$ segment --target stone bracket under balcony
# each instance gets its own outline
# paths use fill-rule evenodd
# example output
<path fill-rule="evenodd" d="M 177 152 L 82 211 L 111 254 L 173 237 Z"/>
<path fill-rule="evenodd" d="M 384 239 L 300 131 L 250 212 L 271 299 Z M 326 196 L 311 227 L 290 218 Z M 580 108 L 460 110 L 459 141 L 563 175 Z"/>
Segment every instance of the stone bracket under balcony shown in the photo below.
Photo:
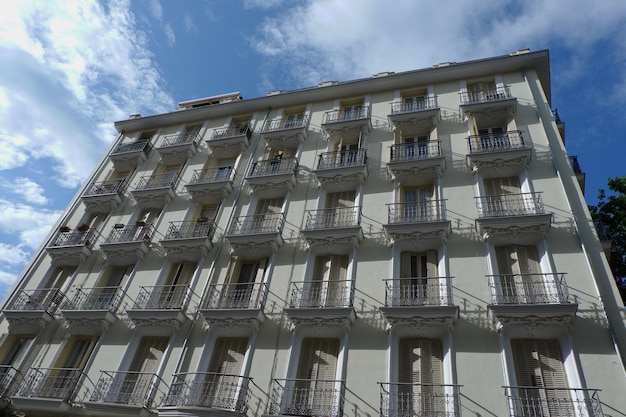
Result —
<path fill-rule="evenodd" d="M 176 262 L 186 261 L 197 262 L 213 248 L 212 239 L 215 227 L 214 222 L 206 218 L 199 218 L 201 219 L 187 221 L 171 222 L 164 238 L 159 242 L 166 252 L 167 259 Z"/>
<path fill-rule="evenodd" d="M 264 139 L 268 147 L 273 148 L 290 148 L 295 149 L 308 138 L 308 120 L 306 116 L 302 120 L 294 122 L 278 121 L 271 122 L 267 124 L 261 133 L 262 138 Z"/>
<path fill-rule="evenodd" d="M 337 327 L 341 327 L 347 334 L 350 330 L 351 325 L 356 319 L 356 313 L 354 308 L 342 307 L 337 308 L 299 309 L 285 308 L 284 310 L 290 319 L 291 325 L 290 331 L 294 332 L 299 327 L 303 326 L 315 328 L 317 332 L 321 335 Z M 293 310 L 304 310 L 297 312 Z"/>
<path fill-rule="evenodd" d="M 243 216 L 233 219 L 228 232 L 225 237 L 230 246 L 231 255 L 252 258 L 257 258 L 271 256 L 284 242 L 282 236 L 282 232 L 284 224 L 284 215 L 281 213 L 270 213 L 247 216 Z"/>
<path fill-rule="evenodd" d="M 512 96 L 508 86 L 494 88 L 478 91 L 469 91 L 460 93 L 461 102 L 460 107 L 461 113 L 466 117 L 474 117 L 477 123 L 486 125 L 495 123 L 496 125 L 505 121 L 512 117 L 515 113 L 517 108 L 517 98 Z"/>
<path fill-rule="evenodd" d="M 176 195 L 175 191 L 180 176 L 168 174 L 164 175 L 143 176 L 135 188 L 131 193 L 139 206 L 146 208 L 161 208 L 172 200 Z"/>
<path fill-rule="evenodd" d="M 515 322 L 536 322 L 557 320 L 569 323 L 575 318 L 578 308 L 578 304 L 573 303 L 553 303 L 531 304 L 489 304 L 488 309 L 490 317 L 498 323 L 503 324 Z"/>
<path fill-rule="evenodd" d="M 441 154 L 440 141 L 430 141 L 424 144 L 419 143 L 399 144 L 390 146 L 390 160 L 387 164 L 387 169 L 391 178 L 404 183 L 415 183 L 424 177 L 434 178 L 438 176 L 445 170 L 446 162 L 446 158 Z"/>
<path fill-rule="evenodd" d="M 63 230 L 59 230 L 53 241 L 45 249 L 52 259 L 53 264 L 59 266 L 77 266 L 86 260 L 92 253 L 95 242 L 99 235 L 95 229 L 89 229 L 85 230 L 73 230 L 67 231 Z"/>
<path fill-rule="evenodd" d="M 257 331 L 259 325 L 265 321 L 265 315 L 261 308 L 251 309 L 226 308 L 220 309 L 213 309 L 206 307 L 199 308 L 207 327 L 222 326 L 231 328 L 234 326 L 239 326 L 250 327 Z"/>
<path fill-rule="evenodd" d="M 441 220 L 443 221 L 420 222 L 412 223 L 389 223 L 383 225 L 385 231 L 389 237 L 391 245 L 401 242 L 413 242 L 417 248 L 423 245 L 427 245 L 431 242 L 442 242 L 451 234 L 451 221 Z"/>
<path fill-rule="evenodd" d="M 176 309 L 170 310 L 140 309 L 136 309 L 130 308 L 127 312 L 128 317 L 132 322 L 135 327 L 147 327 L 159 329 L 166 333 L 168 332 L 168 328 L 179 329 L 181 324 L 183 324 L 188 318 L 184 311 Z"/>
<path fill-rule="evenodd" d="M 193 200 L 202 204 L 215 204 L 219 203 L 233 191 L 233 180 L 236 175 L 235 170 L 231 169 L 225 170 L 217 168 L 212 169 L 196 170 L 192 176 L 191 180 L 185 187 Z"/>
<path fill-rule="evenodd" d="M 199 310 L 203 316 L 206 323 L 209 327 L 219 325 L 232 327 L 233 326 L 249 326 L 256 330 L 259 324 L 263 322 L 265 318 L 263 310 L 267 296 L 267 284 L 263 282 L 257 282 L 255 283 L 235 283 L 217 284 L 211 285 L 207 298 Z"/>
<path fill-rule="evenodd" d="M 265 198 L 270 198 L 282 196 L 293 189 L 297 182 L 298 162 L 297 158 L 284 158 L 277 160 L 266 160 L 255 162 L 251 167 L 250 172 L 245 178 L 251 193 L 255 193 L 261 195 Z"/>
<path fill-rule="evenodd" d="M 391 108 L 391 113 L 387 115 L 389 122 L 393 125 L 396 130 L 400 130 L 403 133 L 410 133 L 427 129 L 431 129 L 438 124 L 440 117 L 440 110 L 435 97 L 431 97 L 422 101 L 414 102 L 400 102 L 392 103 Z"/>
<path fill-rule="evenodd" d="M 453 323 L 457 321 L 459 317 L 459 306 L 449 305 L 438 305 L 432 306 L 421 305 L 419 306 L 391 306 L 379 307 L 380 312 L 381 312 L 390 326 L 409 322 L 417 318 L 424 320 L 442 320 L 447 321 L 449 320 Z"/>
<path fill-rule="evenodd" d="M 163 163 L 171 165 L 184 163 L 188 159 L 192 157 L 197 153 L 199 138 L 196 132 L 188 133 L 176 134 L 164 136 L 160 145 L 156 149 Z"/>
<path fill-rule="evenodd" d="M 93 183 L 89 186 L 82 195 L 81 199 L 88 211 L 94 213 L 108 213 L 116 208 L 122 202 L 126 188 L 126 183 L 125 179 L 116 179 Z"/>
<path fill-rule="evenodd" d="M 364 236 L 360 222 L 361 218 L 361 207 L 343 207 L 341 208 L 336 208 L 316 210 L 312 210 L 307 213 L 307 220 L 304 228 L 300 234 L 307 244 L 310 251 L 315 254 L 334 253 L 332 254 L 348 253 L 362 241 Z"/>
<path fill-rule="evenodd" d="M 252 131 L 247 123 L 243 124 L 239 124 L 226 128 L 216 129 L 213 133 L 211 139 L 206 141 L 212 156 L 216 158 L 224 159 L 237 157 L 240 154 L 248 147 Z"/>
<path fill-rule="evenodd" d="M 140 141 L 120 144 L 110 153 L 109 158 L 112 162 L 116 170 L 121 171 L 127 171 L 137 167 L 139 165 L 147 160 L 149 153 L 152 149 L 152 145 L 150 140 L 142 140 Z"/>
<path fill-rule="evenodd" d="M 64 302 L 65 294 L 58 289 L 54 288 L 46 288 L 48 289 L 21 290 L 11 299 L 7 306 L 2 312 L 3 316 L 9 322 L 9 332 L 17 334 L 36 334 L 48 324 L 54 320 L 54 315 L 60 305 Z"/>
<path fill-rule="evenodd" d="M 361 133 L 367 133 L 372 129 L 371 116 L 371 106 L 361 106 L 363 107 L 341 109 L 325 112 L 322 127 L 328 139 L 334 136 L 355 136 Z"/>
<path fill-rule="evenodd" d="M 552 216 L 551 212 L 546 214 L 537 214 L 475 219 L 477 233 L 484 241 L 499 242 L 503 240 L 513 241 L 523 236 L 536 235 L 543 236 L 549 229 L 551 225 Z"/>
<path fill-rule="evenodd" d="M 355 150 L 323 153 L 319 155 L 317 167 L 313 172 L 320 185 L 328 191 L 333 192 L 353 189 L 367 179 L 368 175 L 367 154 L 365 149 L 361 149 Z"/>
<path fill-rule="evenodd" d="M 149 225 L 145 225 L 125 226 L 120 224 L 121 227 L 114 226 L 110 234 L 105 241 L 101 243 L 100 248 L 104 255 L 106 262 L 111 265 L 125 265 L 134 264 L 144 256 L 149 251 L 153 232 L 153 228 Z"/>
<path fill-rule="evenodd" d="M 83 335 L 96 335 L 104 333 L 109 327 L 113 323 L 118 319 L 115 314 L 106 310 L 67 310 L 63 309 L 62 314 L 63 318 L 67 324 L 69 333 Z"/>
<path fill-rule="evenodd" d="M 510 175 L 516 175 L 519 170 L 524 167 L 531 161 L 532 153 L 532 148 L 527 145 L 523 137 L 522 132 L 516 131 L 507 131 L 507 133 L 483 135 L 472 135 L 467 138 L 468 148 L 468 152 L 466 156 L 466 165 L 474 172 L 480 171 L 483 175 L 505 176 Z"/>

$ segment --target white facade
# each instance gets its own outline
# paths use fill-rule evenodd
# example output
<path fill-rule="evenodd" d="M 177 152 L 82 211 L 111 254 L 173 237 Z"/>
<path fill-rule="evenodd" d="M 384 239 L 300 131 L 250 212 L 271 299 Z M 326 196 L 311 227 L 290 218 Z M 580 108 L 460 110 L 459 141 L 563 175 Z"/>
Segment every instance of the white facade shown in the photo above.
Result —
<path fill-rule="evenodd" d="M 334 416 L 592 416 L 617 415 L 626 410 L 624 360 L 626 337 L 622 304 L 551 110 L 548 52 L 519 51 L 510 55 L 340 83 L 328 82 L 316 87 L 244 100 L 236 93 L 185 102 L 175 112 L 116 122 L 119 137 L 72 202 L 3 303 L 0 349 L 3 406 L 31 415 L 156 416 L 261 415 Z"/>

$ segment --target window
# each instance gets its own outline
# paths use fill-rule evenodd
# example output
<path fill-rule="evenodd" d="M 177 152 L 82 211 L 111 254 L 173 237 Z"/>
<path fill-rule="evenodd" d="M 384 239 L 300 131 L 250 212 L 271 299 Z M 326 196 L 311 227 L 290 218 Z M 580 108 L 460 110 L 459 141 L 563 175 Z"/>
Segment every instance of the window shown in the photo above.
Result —
<path fill-rule="evenodd" d="M 231 159 L 225 160 L 218 160 L 214 180 L 217 181 L 230 181 L 231 177 L 235 164 L 235 160 Z"/>
<path fill-rule="evenodd" d="M 347 273 L 349 258 L 347 255 L 330 255 L 326 256 L 318 256 L 315 260 L 313 275 L 311 281 L 305 284 L 300 304 L 306 307 L 344 307 L 349 305 L 348 292 L 349 286 L 347 282 Z"/>
<path fill-rule="evenodd" d="M 202 384 L 196 384 L 201 390 L 202 406 L 229 409 L 234 409 L 238 403 L 239 392 L 243 387 L 240 375 L 242 370 L 249 340 L 248 337 L 220 337 L 216 341 L 206 375 Z"/>
<path fill-rule="evenodd" d="M 44 378 L 41 388 L 40 396 L 54 398 L 65 398 L 70 395 L 78 382 L 97 341 L 97 337 L 93 336 L 80 336 L 76 335 L 69 338 L 65 344 L 53 367 Z"/>
<path fill-rule="evenodd" d="M 437 205 L 432 200 L 434 190 L 433 184 L 420 187 L 403 187 L 402 189 L 401 196 L 405 220 L 411 222 L 431 221 L 438 218 L 438 214 Z"/>
<path fill-rule="evenodd" d="M 193 262 L 182 262 L 172 264 L 168 275 L 162 287 L 153 293 L 151 298 L 156 298 L 150 300 L 148 304 L 161 309 L 179 309 L 183 307 L 186 300 L 188 286 L 197 267 L 197 263 Z"/>
<path fill-rule="evenodd" d="M 547 301 L 547 293 L 544 287 L 540 266 L 540 261 L 536 247 L 532 246 L 511 245 L 496 247 L 496 256 L 499 275 L 499 283 L 503 295 L 509 302 L 520 303 L 534 303 Z"/>
<path fill-rule="evenodd" d="M 420 135 L 416 136 L 408 136 L 402 137 L 403 151 L 401 155 L 404 159 L 422 158 L 428 156 L 429 150 L 428 145 L 429 139 L 428 135 Z"/>
<path fill-rule="evenodd" d="M 356 222 L 355 219 L 354 203 L 356 198 L 356 191 L 347 191 L 343 192 L 326 193 L 325 208 L 322 219 L 317 219 L 322 222 L 324 227 L 349 227 L 354 226 Z"/>
<path fill-rule="evenodd" d="M 359 159 L 359 145 L 356 143 L 346 144 L 348 143 L 343 143 L 338 146 L 337 160 L 338 166 L 347 166 L 351 165 L 360 164 L 361 162 Z"/>
<path fill-rule="evenodd" d="M 252 260 L 235 259 L 231 260 L 230 270 L 228 276 L 225 288 L 221 295 L 220 304 L 226 306 L 233 308 L 257 308 L 262 292 L 258 290 L 260 284 L 264 282 L 267 263 L 267 258 Z"/>
<path fill-rule="evenodd" d="M 331 415 L 338 403 L 338 395 L 335 384 L 340 341 L 335 338 L 304 338 L 302 342 L 291 404 L 299 410 L 298 415 Z"/>
<path fill-rule="evenodd" d="M 264 199 L 259 200 L 255 208 L 255 214 L 252 219 L 251 223 L 247 225 L 247 229 L 251 232 L 275 232 L 279 231 L 282 209 L 284 201 L 283 196 L 278 198 Z"/>
<path fill-rule="evenodd" d="M 287 114 L 285 118 L 284 127 L 287 128 L 298 127 L 302 126 L 302 125 L 304 118 L 304 113 L 299 113 L 295 114 Z"/>
<path fill-rule="evenodd" d="M 413 305 L 422 305 L 432 303 L 439 303 L 440 295 L 439 282 L 435 279 L 425 279 L 428 278 L 433 278 L 438 276 L 437 267 L 437 253 L 433 251 L 425 252 L 402 252 L 401 255 L 400 273 L 399 298 L 402 304 Z"/>
<path fill-rule="evenodd" d="M 484 206 L 482 210 L 492 216 L 503 216 L 521 214 L 527 213 L 520 195 L 521 191 L 520 183 L 518 177 L 499 177 L 499 178 L 484 179 L 484 185 L 485 197 L 483 201 Z"/>
<path fill-rule="evenodd" d="M 95 288 L 92 294 L 89 295 L 83 307 L 81 308 L 98 310 L 105 309 L 111 309 L 118 306 L 117 305 L 119 301 L 117 295 L 120 288 L 128 279 L 133 270 L 133 265 L 127 265 L 123 266 L 109 266 L 100 281 L 99 287 Z"/>
<path fill-rule="evenodd" d="M 398 400 L 397 404 L 399 415 L 444 415 L 446 403 L 442 383 L 442 374 L 443 352 L 441 340 L 436 339 L 408 338 L 399 340 L 398 364 L 399 368 Z"/>

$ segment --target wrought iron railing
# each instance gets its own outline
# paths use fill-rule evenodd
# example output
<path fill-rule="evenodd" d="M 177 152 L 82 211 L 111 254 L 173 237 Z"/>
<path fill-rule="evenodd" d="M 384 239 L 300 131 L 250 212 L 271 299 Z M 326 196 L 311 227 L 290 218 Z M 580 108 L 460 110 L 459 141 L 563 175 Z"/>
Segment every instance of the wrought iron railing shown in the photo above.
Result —
<path fill-rule="evenodd" d="M 408 278 L 385 279 L 385 307 L 391 307 L 418 306 L 453 306 L 453 301 L 451 279 L 453 277 L 414 277 Z"/>
<path fill-rule="evenodd" d="M 210 286 L 208 296 L 204 304 L 204 309 L 262 309 L 266 299 L 268 290 L 266 283 L 229 283 L 225 284 L 214 284 Z"/>
<path fill-rule="evenodd" d="M 16 396 L 25 397 L 52 398 L 69 402 L 74 399 L 76 389 L 83 374 L 82 370 L 77 368 L 31 368 L 24 378 L 24 382 L 18 391 Z"/>
<path fill-rule="evenodd" d="M 348 107 L 341 109 L 325 112 L 324 117 L 323 124 L 336 123 L 370 118 L 371 114 L 371 106 L 356 106 L 352 107 Z"/>
<path fill-rule="evenodd" d="M 442 156 L 441 149 L 441 142 L 438 140 L 431 140 L 426 142 L 421 142 L 397 144 L 390 146 L 390 159 L 392 162 L 420 160 L 424 159 L 437 158 Z"/>
<path fill-rule="evenodd" d="M 298 128 L 302 128 L 308 126 L 308 116 L 304 115 L 302 116 L 304 117 L 291 119 L 277 120 L 267 123 L 266 124 L 263 130 L 264 133 L 268 132 L 272 132 L 291 129 Z"/>
<path fill-rule="evenodd" d="M 197 238 L 208 238 L 211 240 L 214 234 L 215 229 L 215 225 L 214 221 L 207 218 L 199 218 L 195 220 L 179 221 L 171 222 L 165 235 L 164 240 L 188 239 Z"/>
<path fill-rule="evenodd" d="M 116 179 L 112 180 L 108 180 L 99 182 L 93 182 L 83 195 L 84 197 L 91 196 L 105 195 L 114 194 L 121 195 L 125 192 L 127 185 L 126 179 Z"/>
<path fill-rule="evenodd" d="M 61 290 L 54 288 L 45 288 L 47 289 L 25 290 L 20 290 L 15 297 L 10 302 L 5 309 L 5 311 L 41 311 L 49 314 L 53 314 L 64 300 L 65 295 Z"/>
<path fill-rule="evenodd" d="M 324 281 L 310 281 L 292 282 L 291 287 L 291 294 L 290 307 L 295 308 L 322 308 L 345 307 L 352 307 L 354 298 L 354 282 L 351 280 L 326 280 Z"/>
<path fill-rule="evenodd" d="M 230 235 L 243 235 L 252 234 L 275 233 L 281 233 L 284 225 L 284 213 L 268 213 L 266 214 L 258 214 L 246 216 L 241 216 L 233 219 L 229 232 Z"/>
<path fill-rule="evenodd" d="M 99 234 L 96 229 L 88 229 L 83 231 L 77 230 L 63 231 L 59 231 L 54 239 L 49 246 L 50 247 L 82 246 L 92 248 Z"/>
<path fill-rule="evenodd" d="M 493 88 L 461 92 L 460 95 L 461 104 L 475 104 L 505 100 L 513 98 L 511 94 L 509 86 L 502 86 Z"/>
<path fill-rule="evenodd" d="M 154 407 L 155 399 L 157 396 L 164 396 L 167 387 L 159 376 L 153 373 L 127 371 L 123 372 L 115 371 L 101 371 L 101 375 L 93 392 L 90 398 L 90 402 L 113 403 L 124 404 L 143 407 L 150 409 Z"/>
<path fill-rule="evenodd" d="M 245 122 L 241 123 L 237 123 L 231 126 L 219 129 L 215 129 L 210 140 L 217 140 L 231 138 L 235 137 L 244 136 L 250 137 L 251 133 L 251 128 L 249 122 Z"/>
<path fill-rule="evenodd" d="M 11 398 L 9 397 L 16 395 L 22 384 L 24 379 L 22 373 L 11 365 L 0 365 L 0 399 L 7 401 Z"/>
<path fill-rule="evenodd" d="M 514 150 L 515 149 L 525 149 L 527 147 L 522 134 L 520 131 L 506 131 L 508 132 L 477 135 L 472 135 L 467 138 L 468 146 L 468 150 L 470 154 L 479 153 L 483 153 Z"/>
<path fill-rule="evenodd" d="M 360 226 L 361 218 L 361 209 L 360 205 L 355 207 L 344 207 L 330 208 L 318 210 L 311 210 L 307 211 L 307 219 L 305 227 L 305 230 L 326 229 L 333 228 L 356 227 Z"/>
<path fill-rule="evenodd" d="M 198 170 L 194 171 L 189 183 L 190 184 L 204 184 L 208 183 L 229 182 L 233 180 L 237 172 L 231 167 L 226 168 L 214 168 Z"/>
<path fill-rule="evenodd" d="M 162 188 L 175 188 L 177 184 L 180 177 L 178 173 L 175 174 L 171 173 L 164 174 L 160 174 L 148 176 L 144 176 L 140 178 L 135 190 L 146 190 Z"/>
<path fill-rule="evenodd" d="M 275 379 L 273 385 L 269 410 L 269 414 L 276 415 L 313 416 L 339 417 L 343 416 L 345 382 L 337 380 L 291 379 L 285 379 L 281 380 Z"/>
<path fill-rule="evenodd" d="M 568 159 L 571 166 L 575 174 L 582 174 L 583 172 L 578 161 L 577 156 L 568 156 Z"/>
<path fill-rule="evenodd" d="M 78 288 L 73 298 L 64 303 L 61 308 L 64 311 L 85 311 L 104 310 L 112 313 L 116 311 L 120 304 L 125 294 L 121 288 L 116 286 L 106 287 Z"/>
<path fill-rule="evenodd" d="M 119 227 L 114 226 L 109 235 L 104 242 L 108 244 L 117 243 L 145 242 L 150 241 L 154 232 L 153 226 L 149 224 L 141 225 L 138 224 L 134 225 L 130 225 Z"/>
<path fill-rule="evenodd" d="M 542 198 L 542 193 L 531 193 L 509 194 L 486 196 L 476 197 L 477 207 L 480 218 L 486 218 L 531 215 L 545 214 Z"/>
<path fill-rule="evenodd" d="M 416 223 L 445 221 L 447 218 L 445 200 L 427 200 L 418 202 L 404 203 L 399 203 L 387 204 L 388 210 L 388 223 L 393 224 Z"/>
<path fill-rule="evenodd" d="M 248 177 L 255 177 L 296 173 L 298 169 L 298 160 L 294 157 L 285 157 L 285 158 L 265 160 L 254 162 L 251 167 Z"/>
<path fill-rule="evenodd" d="M 163 403 L 165 407 L 197 407 L 226 410 L 246 414 L 250 397 L 249 386 L 251 378 L 229 374 L 205 372 L 207 373 L 183 373 L 175 374 L 168 393 Z"/>
<path fill-rule="evenodd" d="M 395 114 L 415 112 L 437 108 L 438 106 L 436 97 L 420 97 L 410 100 L 403 100 L 399 102 L 391 103 L 391 114 Z"/>
<path fill-rule="evenodd" d="M 461 413 L 460 389 L 460 385 L 421 384 L 404 383 L 380 383 L 381 387 L 380 398 L 380 417 L 460 417 Z"/>
<path fill-rule="evenodd" d="M 542 304 L 565 303 L 571 303 L 568 287 L 565 281 L 565 273 L 536 273 L 534 274 L 508 274 L 492 275 L 488 276 L 492 299 L 492 304 Z"/>
<path fill-rule="evenodd" d="M 135 142 L 129 143 L 122 143 L 117 146 L 110 155 L 117 155 L 127 153 L 131 153 L 143 151 L 143 153 L 147 155 L 151 151 L 152 147 L 152 142 L 148 138 L 147 140 L 143 140 Z"/>
<path fill-rule="evenodd" d="M 317 169 L 319 170 L 341 168 L 359 165 L 365 165 L 367 162 L 367 153 L 365 148 L 361 148 L 359 149 L 338 151 L 334 152 L 327 152 L 323 153 L 318 156 L 318 164 Z"/>
<path fill-rule="evenodd" d="M 132 310 L 184 310 L 189 302 L 190 294 L 190 285 L 160 285 L 158 286 L 142 286 L 132 307 Z"/>
<path fill-rule="evenodd" d="M 603 417 L 604 415 L 601 402 L 598 395 L 599 390 L 591 389 L 555 387 L 506 386 L 505 391 L 508 400 L 510 417 Z"/>
<path fill-rule="evenodd" d="M 185 133 L 175 134 L 164 136 L 160 146 L 160 148 L 170 147 L 185 144 L 198 143 L 200 139 L 197 132 L 189 132 Z"/>

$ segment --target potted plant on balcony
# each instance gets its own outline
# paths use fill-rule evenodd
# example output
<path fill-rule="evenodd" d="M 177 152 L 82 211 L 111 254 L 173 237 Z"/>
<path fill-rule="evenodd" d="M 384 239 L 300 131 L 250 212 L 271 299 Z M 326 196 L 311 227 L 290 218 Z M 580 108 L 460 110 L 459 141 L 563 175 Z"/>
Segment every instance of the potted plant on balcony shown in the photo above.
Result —
<path fill-rule="evenodd" d="M 65 233 L 70 232 L 70 227 L 66 226 L 61 226 L 59 229 L 60 232 Z"/>
<path fill-rule="evenodd" d="M 137 227 L 142 227 L 146 225 L 146 222 L 143 220 L 138 219 L 135 223 Z"/>
<path fill-rule="evenodd" d="M 205 216 L 200 216 L 202 217 L 198 217 L 197 222 L 200 223 L 204 223 L 208 222 L 208 218 Z"/>
<path fill-rule="evenodd" d="M 78 226 L 77 229 L 80 232 L 87 232 L 85 231 L 89 230 L 89 225 L 87 224 L 82 224 Z"/>

